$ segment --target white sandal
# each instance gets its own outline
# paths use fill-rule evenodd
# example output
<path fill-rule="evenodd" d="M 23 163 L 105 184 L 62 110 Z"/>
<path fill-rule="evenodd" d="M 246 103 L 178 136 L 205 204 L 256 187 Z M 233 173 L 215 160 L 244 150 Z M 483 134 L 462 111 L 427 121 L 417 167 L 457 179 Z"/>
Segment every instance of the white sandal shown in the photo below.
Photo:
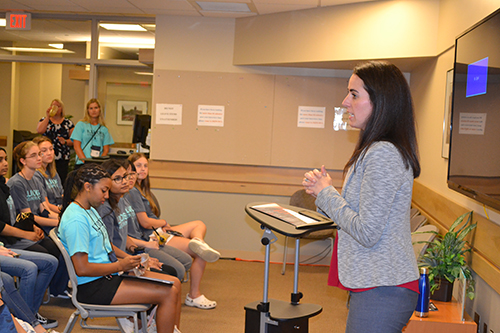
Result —
<path fill-rule="evenodd" d="M 213 262 L 217 261 L 220 257 L 220 253 L 212 248 L 202 240 L 197 238 L 192 238 L 188 244 L 189 249 L 192 251 L 202 259 L 206 261 L 207 262 Z"/>
<path fill-rule="evenodd" d="M 187 306 L 196 307 L 202 309 L 211 309 L 216 307 L 217 303 L 217 302 L 209 300 L 203 295 L 193 299 L 187 293 L 185 303 Z"/>

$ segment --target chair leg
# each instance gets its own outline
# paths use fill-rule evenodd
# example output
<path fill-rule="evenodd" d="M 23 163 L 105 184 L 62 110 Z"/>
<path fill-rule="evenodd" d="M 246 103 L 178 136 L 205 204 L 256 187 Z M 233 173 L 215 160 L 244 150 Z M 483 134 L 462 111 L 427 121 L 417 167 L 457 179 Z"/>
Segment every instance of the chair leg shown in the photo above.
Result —
<path fill-rule="evenodd" d="M 287 252 L 287 246 L 288 238 L 289 237 L 285 236 L 284 250 L 283 255 L 283 262 L 281 274 L 284 275 L 285 273 L 286 268 Z"/>
<path fill-rule="evenodd" d="M 74 312 L 73 312 L 68 320 L 67 324 L 63 332 L 64 333 L 70 333 L 74 327 L 79 316 L 79 312 L 78 310 Z"/>
<path fill-rule="evenodd" d="M 147 333 L 148 331 L 148 326 L 147 313 L 144 311 L 140 313 L 142 325 L 142 333 Z M 153 315 L 153 313 L 150 314 Z"/>

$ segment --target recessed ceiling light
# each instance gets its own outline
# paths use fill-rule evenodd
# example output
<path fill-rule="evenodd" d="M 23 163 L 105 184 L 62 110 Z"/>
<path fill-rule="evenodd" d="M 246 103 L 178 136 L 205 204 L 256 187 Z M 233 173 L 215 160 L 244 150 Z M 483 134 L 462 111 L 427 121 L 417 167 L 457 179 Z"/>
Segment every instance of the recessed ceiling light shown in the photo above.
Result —
<path fill-rule="evenodd" d="M 50 46 L 57 49 L 63 49 L 64 47 L 65 46 L 61 43 L 57 43 L 55 44 L 49 44 L 49 46 Z"/>
<path fill-rule="evenodd" d="M 155 74 L 151 72 L 134 72 L 135 74 L 140 75 L 152 76 Z"/>
<path fill-rule="evenodd" d="M 76 52 L 70 50 L 64 49 L 44 48 L 39 48 L 19 47 L 0 47 L 2 49 L 10 51 L 26 52 L 35 53 L 74 53 Z"/>
<path fill-rule="evenodd" d="M 103 23 L 98 24 L 102 27 L 107 30 L 122 31 L 147 31 L 147 30 L 138 24 L 121 24 Z"/>
<path fill-rule="evenodd" d="M 252 12 L 246 3 L 240 3 L 218 2 L 210 2 L 196 1 L 196 3 L 200 6 L 202 10 L 207 11 L 230 12 Z"/>

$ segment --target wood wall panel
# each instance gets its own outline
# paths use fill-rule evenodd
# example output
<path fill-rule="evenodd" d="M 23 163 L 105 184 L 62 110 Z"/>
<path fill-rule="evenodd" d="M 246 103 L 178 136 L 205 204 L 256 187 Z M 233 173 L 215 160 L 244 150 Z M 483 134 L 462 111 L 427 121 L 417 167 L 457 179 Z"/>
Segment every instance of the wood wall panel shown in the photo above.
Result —
<path fill-rule="evenodd" d="M 469 261 L 471 268 L 495 290 L 500 294 L 500 226 L 478 214 L 473 214 L 473 221 L 478 225 L 472 234 L 467 238 L 472 249 Z M 428 221 L 439 228 L 440 233 L 445 233 L 457 217 L 468 211 L 467 209 L 461 206 L 428 188 L 417 181 L 414 182 L 412 203 L 414 207 L 418 208 L 423 215 L 427 217 Z"/>

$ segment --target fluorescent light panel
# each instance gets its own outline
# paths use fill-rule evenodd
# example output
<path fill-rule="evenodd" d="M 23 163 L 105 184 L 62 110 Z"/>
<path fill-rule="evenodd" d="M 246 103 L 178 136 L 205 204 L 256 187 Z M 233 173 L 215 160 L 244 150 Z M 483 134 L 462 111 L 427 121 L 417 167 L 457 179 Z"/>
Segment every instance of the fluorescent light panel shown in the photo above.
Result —
<path fill-rule="evenodd" d="M 252 12 L 246 3 L 244 3 L 214 2 L 210 2 L 196 1 L 196 3 L 200 6 L 202 10 L 206 11 L 227 12 Z"/>
<path fill-rule="evenodd" d="M 1 26 L 5 27 L 6 25 L 6 19 L 4 18 L 0 18 L 0 26 Z"/>
<path fill-rule="evenodd" d="M 64 49 L 44 48 L 39 48 L 19 47 L 0 47 L 2 49 L 9 51 L 29 52 L 32 53 L 74 53 L 76 52 L 70 50 Z"/>
<path fill-rule="evenodd" d="M 50 46 L 57 49 L 63 49 L 64 47 L 65 46 L 61 43 L 56 43 L 54 44 L 49 44 L 49 46 Z"/>
<path fill-rule="evenodd" d="M 100 26 L 107 30 L 122 31 L 148 31 L 140 25 L 138 24 L 120 24 L 104 23 L 100 23 L 99 26 Z"/>

